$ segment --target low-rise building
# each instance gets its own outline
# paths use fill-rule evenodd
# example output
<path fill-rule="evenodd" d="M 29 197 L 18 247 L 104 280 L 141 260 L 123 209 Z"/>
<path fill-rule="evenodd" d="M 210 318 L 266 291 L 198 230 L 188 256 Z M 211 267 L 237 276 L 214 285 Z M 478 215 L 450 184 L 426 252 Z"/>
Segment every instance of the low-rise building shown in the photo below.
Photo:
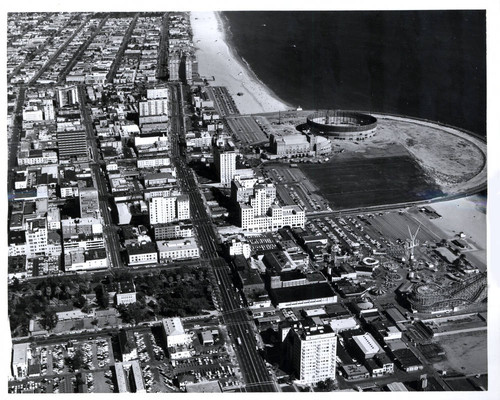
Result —
<path fill-rule="evenodd" d="M 148 242 L 141 244 L 134 244 L 127 246 L 127 252 L 129 263 L 131 266 L 135 265 L 154 264 L 158 263 L 158 254 L 154 243 L 150 242 Z"/>
<path fill-rule="evenodd" d="M 157 242 L 158 251 L 159 257 L 160 262 L 164 262 L 174 260 L 188 259 L 199 258 L 199 249 L 194 239 L 195 238 L 186 238 L 184 239 L 173 240 L 167 241 L 161 241 Z"/>

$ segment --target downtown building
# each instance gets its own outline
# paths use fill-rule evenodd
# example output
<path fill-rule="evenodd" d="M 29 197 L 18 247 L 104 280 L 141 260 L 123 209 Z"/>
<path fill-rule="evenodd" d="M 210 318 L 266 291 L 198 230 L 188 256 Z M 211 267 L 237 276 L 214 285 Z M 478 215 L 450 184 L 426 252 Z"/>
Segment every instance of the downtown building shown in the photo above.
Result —
<path fill-rule="evenodd" d="M 315 325 L 305 326 L 300 324 L 291 328 L 287 336 L 287 343 L 288 357 L 296 377 L 295 383 L 304 385 L 313 384 L 323 381 L 329 378 L 335 381 L 336 365 L 337 341 L 337 336 L 330 325 Z"/>
<path fill-rule="evenodd" d="M 225 186 L 229 186 L 236 173 L 236 159 L 239 153 L 233 142 L 222 136 L 214 138 L 213 149 L 214 164 L 217 177 L 220 183 Z"/>
<path fill-rule="evenodd" d="M 79 189 L 79 193 L 80 217 L 83 218 L 100 218 L 99 199 L 98 190 L 93 187 L 83 187 Z"/>
<path fill-rule="evenodd" d="M 233 181 L 232 196 L 238 202 L 240 210 L 240 225 L 244 232 L 261 232 L 276 231 L 287 226 L 291 228 L 304 228 L 305 224 L 305 212 L 301 207 L 296 205 L 282 206 L 277 203 L 276 194 L 276 189 L 273 184 L 260 181 L 253 178 L 243 178 L 238 177 Z"/>
<path fill-rule="evenodd" d="M 190 219 L 190 212 L 189 197 L 186 195 L 178 195 L 180 196 L 157 197 L 150 198 L 150 225 L 167 224 L 176 221 L 181 221 Z"/>

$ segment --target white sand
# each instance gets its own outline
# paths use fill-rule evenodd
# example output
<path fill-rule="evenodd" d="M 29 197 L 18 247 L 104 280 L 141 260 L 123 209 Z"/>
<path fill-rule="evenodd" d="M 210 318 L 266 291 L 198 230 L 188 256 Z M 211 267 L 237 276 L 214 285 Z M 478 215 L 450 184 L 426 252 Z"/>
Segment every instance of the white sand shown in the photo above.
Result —
<path fill-rule="evenodd" d="M 486 227 L 486 205 L 482 196 L 477 195 L 473 196 L 449 201 L 434 203 L 430 205 L 443 217 L 439 219 L 433 219 L 430 221 L 451 237 L 463 231 L 467 240 L 475 243 L 480 250 L 471 252 L 486 265 L 487 228 Z"/>
<path fill-rule="evenodd" d="M 193 34 L 193 42 L 196 49 L 200 76 L 208 78 L 210 86 L 226 86 L 233 98 L 241 114 L 247 114 L 285 110 L 293 108 L 279 99 L 268 87 L 264 85 L 225 41 L 225 34 L 220 17 L 216 12 L 191 12 L 191 23 Z M 210 80 L 211 76 L 215 77 L 215 81 Z M 244 93 L 239 97 L 237 93 Z"/>

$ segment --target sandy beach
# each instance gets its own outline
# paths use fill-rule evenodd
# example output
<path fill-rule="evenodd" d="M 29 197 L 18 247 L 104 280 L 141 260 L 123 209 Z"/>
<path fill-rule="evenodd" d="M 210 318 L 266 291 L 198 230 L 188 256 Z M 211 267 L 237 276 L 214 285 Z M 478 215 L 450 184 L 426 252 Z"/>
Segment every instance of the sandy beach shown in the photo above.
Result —
<path fill-rule="evenodd" d="M 217 12 L 210 11 L 208 12 L 191 12 L 191 21 L 193 36 L 193 42 L 196 48 L 196 54 L 198 61 L 200 75 L 207 78 L 211 86 L 226 86 L 233 98 L 241 114 L 248 114 L 277 111 L 294 108 L 281 100 L 266 86 L 256 76 L 226 42 L 222 21 Z M 213 82 L 210 77 L 216 78 Z M 243 93 L 239 97 L 237 93 Z"/>
<path fill-rule="evenodd" d="M 487 245 L 486 210 L 485 198 L 481 196 L 477 195 L 454 200 L 435 203 L 431 205 L 443 218 L 430 220 L 432 223 L 451 237 L 461 232 L 466 235 L 466 240 L 473 242 L 479 249 L 468 254 L 475 256 L 478 260 L 486 265 L 487 261 L 486 249 Z"/>

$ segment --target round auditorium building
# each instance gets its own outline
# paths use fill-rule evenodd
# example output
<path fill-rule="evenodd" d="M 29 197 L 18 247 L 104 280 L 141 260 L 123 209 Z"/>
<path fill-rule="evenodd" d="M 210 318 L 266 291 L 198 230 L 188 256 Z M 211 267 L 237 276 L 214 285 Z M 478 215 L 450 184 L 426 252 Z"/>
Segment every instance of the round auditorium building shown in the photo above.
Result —
<path fill-rule="evenodd" d="M 311 131 L 336 139 L 343 140 L 363 140 L 375 135 L 377 126 L 377 118 L 370 115 L 354 111 L 336 110 L 327 110 L 325 111 L 318 111 L 312 114 L 307 117 L 307 125 Z"/>

